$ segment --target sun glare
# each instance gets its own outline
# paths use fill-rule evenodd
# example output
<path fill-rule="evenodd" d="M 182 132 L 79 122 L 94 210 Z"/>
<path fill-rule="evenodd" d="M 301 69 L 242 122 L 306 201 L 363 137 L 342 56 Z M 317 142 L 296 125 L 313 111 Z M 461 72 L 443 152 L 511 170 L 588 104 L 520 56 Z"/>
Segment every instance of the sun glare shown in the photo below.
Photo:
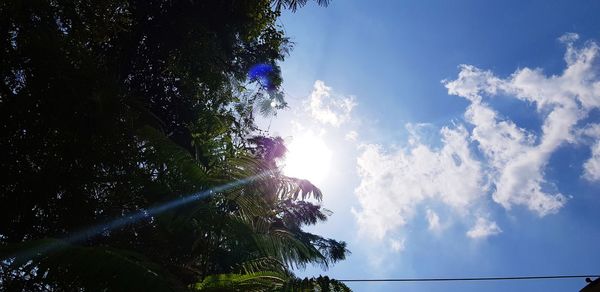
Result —
<path fill-rule="evenodd" d="M 288 152 L 283 162 L 283 171 L 285 175 L 309 180 L 314 183 L 319 183 L 327 176 L 330 166 L 332 153 L 326 144 L 323 139 L 311 133 L 306 133 L 296 137 L 287 145 Z"/>

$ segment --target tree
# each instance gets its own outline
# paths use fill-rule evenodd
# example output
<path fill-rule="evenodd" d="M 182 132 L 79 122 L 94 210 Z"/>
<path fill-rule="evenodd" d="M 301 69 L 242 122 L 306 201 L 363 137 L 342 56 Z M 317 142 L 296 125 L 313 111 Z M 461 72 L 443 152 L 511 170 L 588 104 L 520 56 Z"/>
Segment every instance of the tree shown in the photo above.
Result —
<path fill-rule="evenodd" d="M 295 11 L 299 8 L 307 4 L 308 0 L 276 0 L 275 2 L 275 6 L 277 10 L 285 9 L 289 9 L 293 11 Z M 322 6 L 326 6 L 328 5 L 330 1 L 328 0 L 316 0 L 317 4 Z"/>
<path fill-rule="evenodd" d="M 280 139 L 267 137 L 254 124 L 254 112 L 286 107 L 280 91 L 281 80 L 278 64 L 292 46 L 275 22 L 282 9 L 298 9 L 307 1 L 165 1 L 108 0 L 104 1 L 5 1 L 0 4 L 0 115 L 2 122 L 0 129 L 0 167 L 5 172 L 0 178 L 0 285 L 4 290 L 164 290 L 219 289 L 228 284 L 236 289 L 288 289 L 292 287 L 344 287 L 328 278 L 297 280 L 289 268 L 314 263 L 327 266 L 346 257 L 346 244 L 302 231 L 303 226 L 326 220 L 328 212 L 315 203 L 322 194 L 311 182 L 282 176 L 275 162 L 285 151 Z M 257 175 L 261 178 L 214 194 L 209 197 L 159 214 L 148 214 L 126 224 L 73 240 L 71 233 L 133 213 L 138 214 L 194 193 Z"/>

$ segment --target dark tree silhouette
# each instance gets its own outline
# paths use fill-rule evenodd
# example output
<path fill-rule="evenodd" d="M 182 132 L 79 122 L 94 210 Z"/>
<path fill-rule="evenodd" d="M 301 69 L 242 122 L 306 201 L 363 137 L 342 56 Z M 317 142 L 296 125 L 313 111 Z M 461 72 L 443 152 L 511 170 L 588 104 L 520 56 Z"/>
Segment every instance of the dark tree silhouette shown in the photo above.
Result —
<path fill-rule="evenodd" d="M 285 152 L 280 139 L 264 137 L 254 124 L 254 112 L 286 107 L 280 91 L 281 81 L 278 64 L 292 46 L 275 22 L 282 9 L 298 9 L 307 1 L 273 1 L 259 0 L 229 1 L 114 0 L 98 1 L 9 1 L 0 2 L 0 169 L 0 290 L 14 291 L 131 290 L 216 290 L 227 287 L 239 290 L 291 289 L 296 287 L 344 290 L 343 284 L 325 277 L 301 280 L 292 274 L 289 268 L 309 264 L 329 265 L 347 256 L 345 243 L 304 232 L 301 227 L 325 220 L 328 213 L 313 201 L 321 198 L 321 192 L 308 181 L 285 177 L 278 170 L 275 161 Z M 126 226 L 72 242 L 65 240 L 73 232 L 197 192 L 260 173 L 263 178 L 161 214 L 147 216 Z M 268 86 L 247 74 L 257 63 L 269 67 Z M 43 253 L 42 246 L 58 247 Z M 329 1 L 316 1 L 325 6 Z"/>

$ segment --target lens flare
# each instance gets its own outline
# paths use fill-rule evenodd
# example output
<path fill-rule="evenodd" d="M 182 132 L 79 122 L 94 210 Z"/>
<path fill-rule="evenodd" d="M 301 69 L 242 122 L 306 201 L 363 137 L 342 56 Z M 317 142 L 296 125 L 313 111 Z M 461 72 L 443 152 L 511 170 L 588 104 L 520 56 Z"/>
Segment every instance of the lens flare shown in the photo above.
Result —
<path fill-rule="evenodd" d="M 269 90 L 273 88 L 273 83 L 271 80 L 271 75 L 273 74 L 274 70 L 273 66 L 266 64 L 258 64 L 251 67 L 248 73 L 249 79 L 252 81 L 258 81 L 265 88 Z"/>

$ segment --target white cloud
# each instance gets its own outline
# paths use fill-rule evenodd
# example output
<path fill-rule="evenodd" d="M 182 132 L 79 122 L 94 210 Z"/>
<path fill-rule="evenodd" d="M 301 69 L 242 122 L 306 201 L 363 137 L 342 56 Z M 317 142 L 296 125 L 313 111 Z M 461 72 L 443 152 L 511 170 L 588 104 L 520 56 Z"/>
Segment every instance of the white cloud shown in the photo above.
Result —
<path fill-rule="evenodd" d="M 560 192 L 554 182 L 547 179 L 544 172 L 552 156 L 559 148 L 571 143 L 579 143 L 583 140 L 591 146 L 591 157 L 583 165 L 583 177 L 590 181 L 600 181 L 600 126 L 585 125 L 586 117 L 600 108 L 600 48 L 595 42 L 588 42 L 579 48 L 573 44 L 579 37 L 575 34 L 568 34 L 559 39 L 566 44 L 565 62 L 567 67 L 558 75 L 545 75 L 541 69 L 522 68 L 505 78 L 496 76 L 493 72 L 480 69 L 470 65 L 461 65 L 457 79 L 443 82 L 449 94 L 464 97 L 470 102 L 463 116 L 470 126 L 457 125 L 440 129 L 442 140 L 440 148 L 434 148 L 425 143 L 422 124 L 406 124 L 410 133 L 408 146 L 399 148 L 372 144 L 363 145 L 357 161 L 360 183 L 355 192 L 361 208 L 353 211 L 362 232 L 380 240 L 410 223 L 420 206 L 431 202 L 442 203 L 467 220 L 473 220 L 474 226 L 465 233 L 469 238 L 481 238 L 502 233 L 500 227 L 487 216 L 474 215 L 489 196 L 507 210 L 515 206 L 523 206 L 540 216 L 556 213 L 566 204 L 568 196 Z M 500 95 L 504 98 L 514 98 L 536 106 L 534 114 L 541 118 L 542 124 L 539 129 L 526 129 L 504 116 L 490 105 L 489 98 Z M 429 230 L 441 229 L 439 215 L 426 208 L 426 217 Z M 470 152 L 475 146 L 481 151 L 481 156 Z"/>
<path fill-rule="evenodd" d="M 426 209 L 426 216 L 428 223 L 428 228 L 430 231 L 439 232 L 442 228 L 442 224 L 441 226 L 439 215 L 438 217 L 437 213 L 430 209 Z"/>
<path fill-rule="evenodd" d="M 352 130 L 345 135 L 345 139 L 349 141 L 355 141 L 357 140 L 359 135 L 356 131 Z"/>
<path fill-rule="evenodd" d="M 349 120 L 351 111 L 357 105 L 353 97 L 348 97 L 335 95 L 332 91 L 331 87 L 326 86 L 324 82 L 318 79 L 314 84 L 313 90 L 310 95 L 308 103 L 311 116 L 323 124 L 329 124 L 335 127 L 338 127 Z"/>
<path fill-rule="evenodd" d="M 600 106 L 600 82 L 597 77 L 599 48 L 594 42 L 587 43 L 582 49 L 574 48 L 573 41 L 577 39 L 577 35 L 569 34 L 560 39 L 568 44 L 564 59 L 568 67 L 559 75 L 546 76 L 540 69 L 519 69 L 508 78 L 504 79 L 497 77 L 490 71 L 484 71 L 472 66 L 463 65 L 457 79 L 452 81 L 444 81 L 449 93 L 467 98 L 471 103 L 465 114 L 466 120 L 474 126 L 471 138 L 478 143 L 492 170 L 491 177 L 496 189 L 492 198 L 504 207 L 510 209 L 512 205 L 524 205 L 541 216 L 557 212 L 566 203 L 566 196 L 556 191 L 554 185 L 544 179 L 544 170 L 552 154 L 561 146 L 575 141 L 575 125 L 588 115 L 589 111 Z M 484 96 L 491 96 L 502 93 L 536 105 L 540 116 L 544 119 L 540 134 L 532 133 L 518 127 L 514 122 L 500 118 L 497 112 L 483 101 Z M 593 169 L 592 161 L 589 168 Z"/>
<path fill-rule="evenodd" d="M 592 157 L 584 163 L 584 178 L 590 181 L 600 181 L 600 141 L 594 144 L 592 151 Z"/>
<path fill-rule="evenodd" d="M 600 181 L 600 124 L 593 124 L 577 132 L 583 138 L 579 140 L 586 142 L 584 138 L 589 138 L 593 141 L 591 147 L 591 157 L 585 162 L 583 166 L 584 170 L 583 177 L 587 180 L 591 182 L 596 182 Z"/>
<path fill-rule="evenodd" d="M 565 33 L 565 34 L 560 37 L 559 36 L 559 41 L 563 43 L 569 44 L 574 42 L 578 40 L 579 39 L 579 35 L 575 33 Z"/>
<path fill-rule="evenodd" d="M 434 135 L 437 139 L 437 134 L 439 131 L 433 124 L 427 123 L 406 123 L 405 127 L 408 133 L 408 143 L 411 145 L 415 145 L 421 143 L 426 143 L 423 141 L 429 141 Z"/>
<path fill-rule="evenodd" d="M 381 146 L 370 144 L 363 146 L 363 151 L 357 161 L 361 183 L 355 191 L 362 209 L 354 212 L 362 232 L 381 239 L 390 231 L 403 226 L 415 215 L 416 206 L 427 200 L 438 200 L 451 207 L 458 212 L 463 212 L 485 193 L 480 163 L 473 158 L 468 147 L 468 133 L 464 127 L 460 126 L 455 128 L 443 128 L 441 132 L 443 145 L 438 151 L 422 144 L 417 144 L 390 152 L 386 152 Z"/>
<path fill-rule="evenodd" d="M 535 145 L 535 135 L 524 130 L 515 125 L 512 121 L 500 120 L 497 113 L 488 106 L 481 103 L 473 103 L 468 109 L 465 115 L 467 121 L 475 126 L 472 132 L 471 138 L 478 143 L 480 148 L 487 158 L 488 166 L 493 170 L 488 174 L 495 185 L 495 191 L 492 196 L 495 201 L 509 210 L 513 204 L 524 205 L 541 216 L 558 211 L 563 205 L 566 199 L 563 194 L 543 192 L 541 188 L 550 184 L 543 177 L 543 170 L 552 152 L 559 146 L 561 142 L 555 142 L 551 145 L 546 142 Z M 548 141 L 547 136 L 543 135 L 542 141 Z"/>
<path fill-rule="evenodd" d="M 476 221 L 474 226 L 466 233 L 467 236 L 474 239 L 481 239 L 485 238 L 489 236 L 496 235 L 502 232 L 502 231 L 494 221 L 490 221 L 483 217 L 478 217 Z"/>
<path fill-rule="evenodd" d="M 404 250 L 405 250 L 405 239 L 398 240 L 396 239 L 389 239 L 390 247 L 394 252 L 400 252 Z"/>
<path fill-rule="evenodd" d="M 462 96 L 474 102 L 477 102 L 481 100 L 480 92 L 486 92 L 494 94 L 496 93 L 501 80 L 494 76 L 492 72 L 488 71 L 483 71 L 471 65 L 464 65 L 464 64 L 459 67 L 461 69 L 457 79 L 452 81 L 444 80 L 441 82 L 448 88 L 448 94 Z"/>

